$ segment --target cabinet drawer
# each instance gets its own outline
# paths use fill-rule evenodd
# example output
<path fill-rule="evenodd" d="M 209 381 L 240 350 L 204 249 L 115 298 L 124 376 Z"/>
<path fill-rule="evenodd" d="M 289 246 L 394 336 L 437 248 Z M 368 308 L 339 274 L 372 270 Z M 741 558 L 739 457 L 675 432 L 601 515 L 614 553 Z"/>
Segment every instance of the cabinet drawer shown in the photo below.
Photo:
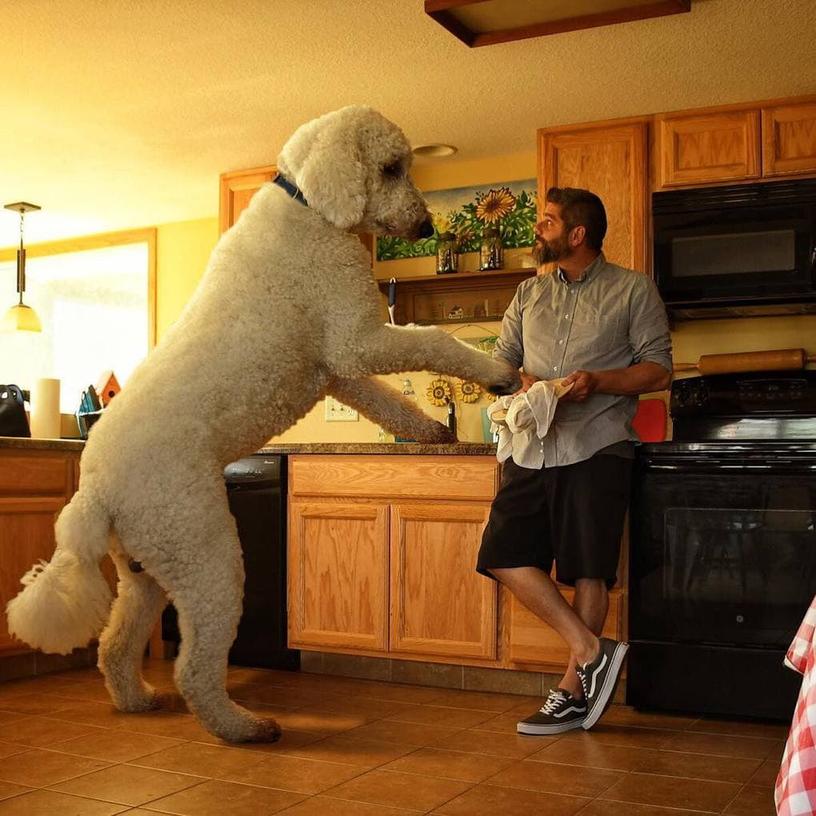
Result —
<path fill-rule="evenodd" d="M 23 454 L 3 452 L 0 456 L 0 493 L 19 495 L 35 494 L 68 494 L 72 473 L 71 463 L 66 455 L 56 454 L 40 454 L 29 452 Z"/>
<path fill-rule="evenodd" d="M 353 496 L 379 498 L 387 497 L 485 501 L 491 501 L 496 491 L 498 466 L 494 458 L 485 456 L 399 455 L 305 455 L 290 457 L 290 491 L 293 496 L 325 496 L 348 497 Z"/>

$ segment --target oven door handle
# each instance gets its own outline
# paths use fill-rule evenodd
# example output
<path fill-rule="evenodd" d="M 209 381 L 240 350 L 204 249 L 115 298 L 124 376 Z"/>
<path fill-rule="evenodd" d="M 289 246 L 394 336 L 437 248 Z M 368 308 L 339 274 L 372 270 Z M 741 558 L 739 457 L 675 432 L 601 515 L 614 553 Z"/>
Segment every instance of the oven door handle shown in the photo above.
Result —
<path fill-rule="evenodd" d="M 766 472 L 783 474 L 786 473 L 805 473 L 816 474 L 816 460 L 799 461 L 793 460 L 776 460 L 772 463 L 762 462 L 739 462 L 707 459 L 692 462 L 679 460 L 671 461 L 647 461 L 643 463 L 643 471 L 650 472 L 703 473 L 715 475 Z"/>

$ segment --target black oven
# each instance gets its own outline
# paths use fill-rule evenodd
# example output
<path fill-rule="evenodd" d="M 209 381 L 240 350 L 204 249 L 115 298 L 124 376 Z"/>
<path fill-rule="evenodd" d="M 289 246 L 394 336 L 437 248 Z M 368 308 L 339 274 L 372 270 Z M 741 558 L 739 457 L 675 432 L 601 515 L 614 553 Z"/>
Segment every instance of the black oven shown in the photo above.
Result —
<path fill-rule="evenodd" d="M 790 372 L 782 375 L 748 374 L 685 379 L 673 384 L 673 416 L 678 440 L 639 448 L 631 512 L 628 701 L 637 706 L 790 720 L 801 678 L 783 665 L 784 655 L 816 591 L 816 372 Z M 774 428 L 776 439 L 762 427 Z"/>
<path fill-rule="evenodd" d="M 652 201 L 655 280 L 669 311 L 679 318 L 816 312 L 816 179 L 810 179 L 660 192 L 654 193 Z"/>

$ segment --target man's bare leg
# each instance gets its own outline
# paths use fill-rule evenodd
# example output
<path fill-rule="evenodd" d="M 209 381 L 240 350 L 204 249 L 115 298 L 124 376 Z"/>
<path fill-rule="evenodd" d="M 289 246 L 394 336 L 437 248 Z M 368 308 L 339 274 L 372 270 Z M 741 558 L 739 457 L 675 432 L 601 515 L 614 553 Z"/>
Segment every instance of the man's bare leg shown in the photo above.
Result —
<path fill-rule="evenodd" d="M 567 603 L 551 578 L 546 572 L 535 567 L 520 567 L 505 569 L 494 569 L 490 572 L 512 592 L 514 596 L 532 612 L 555 629 L 568 645 L 573 656 L 583 664 L 591 661 L 597 656 L 599 649 L 599 641 L 596 635 L 586 624 L 577 611 Z"/>
<path fill-rule="evenodd" d="M 605 581 L 601 579 L 578 579 L 575 584 L 575 592 L 573 604 L 573 609 L 591 632 L 597 636 L 601 634 L 608 610 L 609 600 L 608 592 Z M 576 672 L 577 660 L 574 653 L 571 653 L 569 664 L 559 685 L 578 699 L 583 698 L 583 690 Z"/>

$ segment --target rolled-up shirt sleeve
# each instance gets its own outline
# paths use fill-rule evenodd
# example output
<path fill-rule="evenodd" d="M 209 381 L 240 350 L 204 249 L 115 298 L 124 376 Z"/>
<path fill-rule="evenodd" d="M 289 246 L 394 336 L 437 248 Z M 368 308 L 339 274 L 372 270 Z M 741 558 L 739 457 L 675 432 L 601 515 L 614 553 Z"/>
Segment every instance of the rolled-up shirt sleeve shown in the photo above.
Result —
<path fill-rule="evenodd" d="M 522 302 L 524 281 L 517 289 L 515 294 L 503 317 L 500 335 L 496 343 L 493 353 L 493 357 L 505 360 L 515 368 L 521 368 L 524 353 L 522 338 Z"/>
<path fill-rule="evenodd" d="M 633 288 L 630 304 L 629 338 L 633 354 L 633 364 L 644 362 L 655 362 L 671 373 L 673 369 L 671 338 L 665 306 L 653 281 L 645 275 L 641 275 L 642 281 Z"/>

